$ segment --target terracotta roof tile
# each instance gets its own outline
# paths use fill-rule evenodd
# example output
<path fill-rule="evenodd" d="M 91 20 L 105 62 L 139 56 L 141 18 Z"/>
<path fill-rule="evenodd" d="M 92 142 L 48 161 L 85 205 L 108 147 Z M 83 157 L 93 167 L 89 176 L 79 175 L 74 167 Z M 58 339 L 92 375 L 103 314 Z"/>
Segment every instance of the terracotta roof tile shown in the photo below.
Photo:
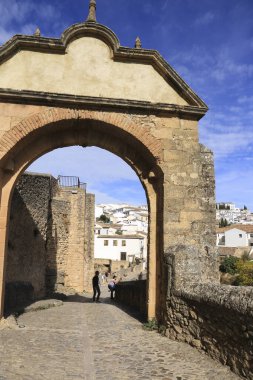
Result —
<path fill-rule="evenodd" d="M 218 228 L 216 231 L 216 233 L 222 233 L 228 231 L 232 229 L 238 229 L 247 233 L 253 233 L 253 225 L 249 224 L 244 224 L 246 225 L 240 224 L 235 224 L 226 227 Z"/>

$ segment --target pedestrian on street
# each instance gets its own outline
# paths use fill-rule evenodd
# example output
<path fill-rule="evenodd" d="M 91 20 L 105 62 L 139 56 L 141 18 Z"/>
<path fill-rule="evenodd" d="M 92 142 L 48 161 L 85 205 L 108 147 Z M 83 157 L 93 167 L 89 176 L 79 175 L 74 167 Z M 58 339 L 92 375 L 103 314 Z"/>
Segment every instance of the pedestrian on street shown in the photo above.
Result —
<path fill-rule="evenodd" d="M 99 271 L 96 271 L 94 276 L 92 280 L 93 292 L 93 302 L 100 302 L 99 299 L 101 293 L 100 290 L 99 273 Z"/>
<path fill-rule="evenodd" d="M 116 287 L 117 282 L 118 283 L 116 275 L 114 275 L 112 280 L 109 282 L 108 286 L 109 290 L 111 293 L 111 299 L 114 299 L 114 295 Z"/>

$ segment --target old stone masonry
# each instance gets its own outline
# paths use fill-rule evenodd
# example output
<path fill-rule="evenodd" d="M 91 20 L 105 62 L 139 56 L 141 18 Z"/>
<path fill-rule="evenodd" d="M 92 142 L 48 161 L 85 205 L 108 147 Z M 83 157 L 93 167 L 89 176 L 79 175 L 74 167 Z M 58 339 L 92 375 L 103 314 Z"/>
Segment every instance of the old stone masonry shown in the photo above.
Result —
<path fill-rule="evenodd" d="M 159 380 L 235 380 L 239 378 L 225 367 L 185 344 L 173 341 L 154 332 L 143 330 L 142 323 L 132 314 L 123 310 L 113 301 L 109 300 L 107 289 L 102 292 L 101 303 L 93 303 L 90 296 L 72 296 L 61 306 L 39 311 L 25 313 L 18 318 L 18 326 L 0 330 L 0 380 L 82 380 L 108 380 L 113 379 L 118 380 Z"/>

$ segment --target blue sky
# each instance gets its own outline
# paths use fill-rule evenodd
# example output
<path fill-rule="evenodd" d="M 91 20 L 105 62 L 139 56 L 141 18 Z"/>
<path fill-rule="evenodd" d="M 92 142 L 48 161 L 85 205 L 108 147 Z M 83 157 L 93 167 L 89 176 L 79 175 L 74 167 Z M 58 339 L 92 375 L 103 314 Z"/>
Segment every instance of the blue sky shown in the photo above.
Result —
<path fill-rule="evenodd" d="M 253 210 L 253 33 L 253 0 L 247 0 L 122 0 L 97 0 L 97 17 L 99 22 L 111 28 L 117 35 L 122 45 L 133 47 L 137 34 L 141 37 L 143 47 L 158 50 L 162 55 L 194 90 L 208 105 L 210 110 L 200 122 L 200 141 L 212 149 L 215 156 L 216 188 L 217 201 L 234 201 L 239 207 L 245 204 Z M 32 166 L 32 170 L 47 172 L 54 174 L 79 175 L 83 181 L 88 182 L 88 190 L 96 193 L 98 202 L 118 202 L 145 203 L 145 195 L 134 172 L 121 160 L 102 150 L 94 148 L 83 149 L 69 148 L 45 156 Z M 3 43 L 15 33 L 32 34 L 39 25 L 43 36 L 58 37 L 68 26 L 85 20 L 88 12 L 88 0 L 39 0 L 0 0 L 0 43 Z"/>

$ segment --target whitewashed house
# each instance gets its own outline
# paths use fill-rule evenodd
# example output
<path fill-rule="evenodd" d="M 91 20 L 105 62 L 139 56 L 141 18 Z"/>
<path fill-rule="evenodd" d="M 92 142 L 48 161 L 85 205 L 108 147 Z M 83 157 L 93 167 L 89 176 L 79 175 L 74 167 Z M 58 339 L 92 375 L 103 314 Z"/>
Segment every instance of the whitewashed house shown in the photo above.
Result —
<path fill-rule="evenodd" d="M 103 213 L 104 215 L 104 205 L 96 205 L 95 208 L 95 218 L 99 218 Z"/>
<path fill-rule="evenodd" d="M 96 222 L 95 227 L 95 236 L 98 235 L 113 235 L 117 233 L 117 231 L 121 230 L 121 225 L 116 224 L 112 224 L 100 222 Z"/>
<path fill-rule="evenodd" d="M 253 246 L 253 225 L 239 224 L 240 225 L 233 225 L 226 227 L 217 229 L 217 245 L 219 246 L 230 247 L 244 247 Z"/>
<path fill-rule="evenodd" d="M 104 235 L 96 234 L 94 241 L 94 259 L 103 259 L 128 261 L 132 261 L 134 257 L 142 258 L 143 253 L 144 249 L 144 245 L 145 237 L 137 234 L 133 235 L 110 235 L 106 234 Z"/>
<path fill-rule="evenodd" d="M 121 229 L 123 234 L 127 234 L 126 235 L 130 233 L 148 232 L 148 223 L 143 222 L 139 220 L 133 220 L 135 221 L 130 221 L 127 223 L 123 223 Z"/>

